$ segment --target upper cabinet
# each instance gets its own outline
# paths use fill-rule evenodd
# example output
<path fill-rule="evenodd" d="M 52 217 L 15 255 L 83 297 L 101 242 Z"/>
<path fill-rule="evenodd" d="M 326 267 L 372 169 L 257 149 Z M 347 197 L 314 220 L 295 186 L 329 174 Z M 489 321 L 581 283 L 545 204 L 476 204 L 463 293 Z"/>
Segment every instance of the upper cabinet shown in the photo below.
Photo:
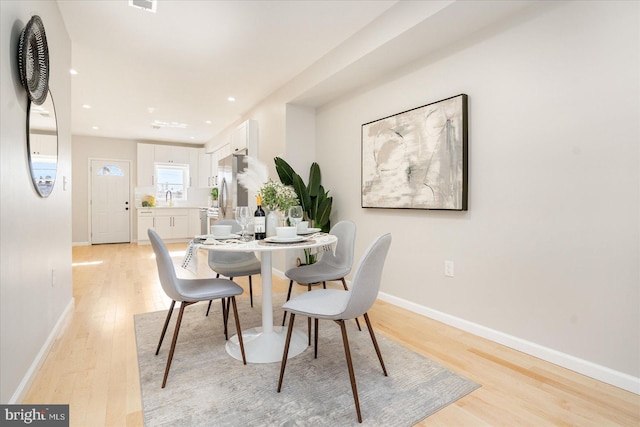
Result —
<path fill-rule="evenodd" d="M 154 154 L 154 161 L 160 163 L 166 163 L 189 164 L 190 156 L 190 148 L 186 147 L 175 146 L 167 145 L 155 145 Z"/>
<path fill-rule="evenodd" d="M 214 187 L 218 185 L 217 181 L 218 167 L 218 161 L 223 158 L 231 154 L 230 144 L 224 144 L 211 153 L 207 153 L 202 149 L 200 149 L 198 167 L 198 179 L 197 186 L 202 187 Z"/>
<path fill-rule="evenodd" d="M 258 128 L 256 120 L 247 120 L 238 126 L 231 134 L 231 153 L 247 149 L 249 155 L 257 158 L 258 136 Z"/>
<path fill-rule="evenodd" d="M 137 143 L 137 186 L 142 186 L 146 187 L 154 185 L 154 144 L 149 144 Z"/>
<path fill-rule="evenodd" d="M 189 181 L 188 186 L 198 186 L 199 166 L 199 160 L 198 156 L 200 149 L 193 147 L 187 147 L 155 144 L 137 143 L 137 186 L 142 187 L 146 187 L 155 185 L 155 163 L 189 165 Z"/>
<path fill-rule="evenodd" d="M 198 163 L 198 179 L 197 186 L 202 188 L 214 186 L 213 180 L 212 163 L 212 153 L 206 153 L 204 148 L 199 150 Z"/>

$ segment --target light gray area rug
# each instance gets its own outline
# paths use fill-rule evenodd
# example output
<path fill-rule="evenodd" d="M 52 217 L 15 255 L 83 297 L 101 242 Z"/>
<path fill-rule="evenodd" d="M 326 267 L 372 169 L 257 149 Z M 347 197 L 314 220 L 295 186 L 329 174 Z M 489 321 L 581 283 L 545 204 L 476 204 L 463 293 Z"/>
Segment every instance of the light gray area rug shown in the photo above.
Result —
<path fill-rule="evenodd" d="M 276 392 L 280 363 L 244 365 L 226 353 L 220 302 L 215 300 L 210 314 L 205 318 L 207 303 L 194 304 L 186 309 L 171 369 L 165 390 L 161 385 L 178 309 L 176 308 L 159 356 L 154 355 L 167 311 L 135 315 L 135 326 L 145 426 L 341 426 L 358 425 L 339 326 L 332 321 L 320 321 L 320 331 L 318 359 L 313 358 L 313 346 L 288 361 L 281 393 Z M 411 426 L 481 386 L 376 333 L 389 377 L 384 376 L 363 319 L 363 331 L 358 331 L 354 321 L 347 322 L 348 332 L 364 426 Z M 259 296 L 251 309 L 247 298 L 238 299 L 240 322 L 243 329 L 260 326 L 260 300 Z M 281 322 L 283 294 L 274 295 L 274 322 Z M 307 319 L 298 315 L 294 324 L 306 333 Z M 230 331 L 236 333 L 232 314 L 229 320 Z"/>

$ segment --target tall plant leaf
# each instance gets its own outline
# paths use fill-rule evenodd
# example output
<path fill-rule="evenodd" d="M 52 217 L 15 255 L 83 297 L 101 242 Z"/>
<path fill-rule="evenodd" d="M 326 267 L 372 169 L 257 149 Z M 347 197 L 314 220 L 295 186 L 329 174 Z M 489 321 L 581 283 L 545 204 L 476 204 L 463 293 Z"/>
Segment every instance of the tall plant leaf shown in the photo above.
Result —
<path fill-rule="evenodd" d="M 293 188 L 297 195 L 303 209 L 307 214 L 311 218 L 313 218 L 309 215 L 310 211 L 311 201 L 306 187 L 302 179 L 298 174 L 294 174 L 293 179 Z"/>
<path fill-rule="evenodd" d="M 328 197 L 322 201 L 318 207 L 318 210 L 316 216 L 316 226 L 320 227 L 324 231 L 329 232 L 329 224 L 330 216 L 332 205 L 332 197 Z"/>
<path fill-rule="evenodd" d="M 321 174 L 319 165 L 315 161 L 310 168 L 308 186 L 309 194 L 312 198 L 317 196 L 320 188 L 321 178 Z"/>
<path fill-rule="evenodd" d="M 285 185 L 289 185 L 290 186 L 294 184 L 294 176 L 297 175 L 291 166 L 283 159 L 279 157 L 275 157 L 274 160 L 276 168 L 277 173 L 281 182 Z"/>

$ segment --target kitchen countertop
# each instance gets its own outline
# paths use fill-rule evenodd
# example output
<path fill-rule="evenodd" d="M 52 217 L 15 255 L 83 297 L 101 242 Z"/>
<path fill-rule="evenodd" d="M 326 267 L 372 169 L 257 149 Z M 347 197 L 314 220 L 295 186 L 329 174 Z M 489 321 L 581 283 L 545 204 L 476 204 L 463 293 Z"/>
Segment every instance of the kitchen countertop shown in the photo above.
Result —
<path fill-rule="evenodd" d="M 196 206 L 175 205 L 173 205 L 175 206 L 160 206 L 146 207 L 138 206 L 135 208 L 140 209 L 207 209 L 199 206 Z"/>

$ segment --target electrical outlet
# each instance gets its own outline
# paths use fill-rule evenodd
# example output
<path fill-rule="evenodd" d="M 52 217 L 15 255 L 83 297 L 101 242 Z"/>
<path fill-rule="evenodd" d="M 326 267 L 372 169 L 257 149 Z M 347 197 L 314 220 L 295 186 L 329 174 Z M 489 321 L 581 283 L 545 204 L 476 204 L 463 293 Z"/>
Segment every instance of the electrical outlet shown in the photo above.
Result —
<path fill-rule="evenodd" d="M 449 260 L 446 260 L 444 263 L 444 275 L 448 277 L 454 277 L 454 262 Z"/>

